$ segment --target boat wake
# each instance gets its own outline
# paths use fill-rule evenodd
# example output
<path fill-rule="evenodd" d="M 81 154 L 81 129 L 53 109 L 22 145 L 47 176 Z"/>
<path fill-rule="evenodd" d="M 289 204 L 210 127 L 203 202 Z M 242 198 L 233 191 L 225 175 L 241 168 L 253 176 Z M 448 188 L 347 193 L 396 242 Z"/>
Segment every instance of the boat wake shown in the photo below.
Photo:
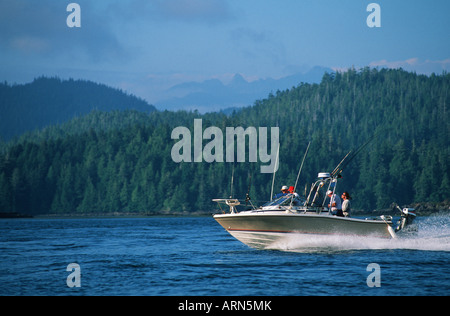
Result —
<path fill-rule="evenodd" d="M 393 250 L 397 249 L 431 251 L 450 251 L 450 214 L 439 215 L 422 218 L 417 222 L 419 226 L 419 231 L 416 235 L 394 239 L 384 239 L 373 237 L 327 235 L 290 235 L 271 244 L 268 249 L 307 253 L 318 252 L 334 252 L 358 250 Z"/>

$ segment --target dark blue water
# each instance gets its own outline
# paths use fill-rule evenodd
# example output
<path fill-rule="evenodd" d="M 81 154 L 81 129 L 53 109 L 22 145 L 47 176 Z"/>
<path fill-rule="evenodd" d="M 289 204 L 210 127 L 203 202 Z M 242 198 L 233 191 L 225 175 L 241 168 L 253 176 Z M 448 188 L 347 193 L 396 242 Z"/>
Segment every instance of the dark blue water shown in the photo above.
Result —
<path fill-rule="evenodd" d="M 450 221 L 448 216 L 420 219 L 421 232 L 416 239 L 399 241 L 352 239 L 353 238 L 327 240 L 313 239 L 301 241 L 291 240 L 279 248 L 289 251 L 271 250 L 254 250 L 242 244 L 227 233 L 210 217 L 187 218 L 83 219 L 28 219 L 0 220 L 0 295 L 192 295 L 196 296 L 221 295 L 281 295 L 286 296 L 309 295 L 450 295 Z M 66 281 L 70 273 L 66 269 L 71 262 L 80 265 L 80 287 L 69 288 Z M 379 264 L 379 287 L 369 287 L 367 281 L 372 270 L 367 271 L 367 266 L 372 263 Z"/>

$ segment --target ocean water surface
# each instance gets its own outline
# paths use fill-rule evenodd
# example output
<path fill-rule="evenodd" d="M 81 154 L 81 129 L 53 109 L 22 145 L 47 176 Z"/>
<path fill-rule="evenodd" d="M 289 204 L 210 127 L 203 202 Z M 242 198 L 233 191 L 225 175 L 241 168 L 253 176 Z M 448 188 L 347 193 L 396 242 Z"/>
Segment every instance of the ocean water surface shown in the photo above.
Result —
<path fill-rule="evenodd" d="M 160 296 L 292 296 L 315 295 L 450 295 L 450 218 L 447 214 L 417 219 L 420 229 L 418 237 L 402 240 L 386 240 L 345 237 L 309 237 L 301 240 L 291 239 L 273 246 L 272 250 L 254 250 L 231 237 L 212 217 L 108 218 L 73 219 L 0 219 L 0 295 L 141 295 Z M 80 265 L 79 287 L 68 287 L 68 278 L 74 270 L 66 269 L 71 262 Z M 379 268 L 377 279 L 371 274 L 370 264 L 377 264 Z M 370 280 L 377 280 L 379 286 L 370 286 Z"/>

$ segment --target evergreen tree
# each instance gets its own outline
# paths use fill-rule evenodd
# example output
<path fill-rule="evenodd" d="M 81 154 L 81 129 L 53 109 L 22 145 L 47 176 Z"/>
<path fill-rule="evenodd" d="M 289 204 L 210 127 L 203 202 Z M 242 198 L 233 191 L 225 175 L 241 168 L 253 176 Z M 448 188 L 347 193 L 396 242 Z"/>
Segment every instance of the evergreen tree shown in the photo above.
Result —
<path fill-rule="evenodd" d="M 193 133 L 194 118 L 203 119 L 203 128 L 217 126 L 225 133 L 225 127 L 280 127 L 280 166 L 276 175 L 275 191 L 282 185 L 294 185 L 300 163 L 308 142 L 312 142 L 296 192 L 303 194 L 305 184 L 309 186 L 319 172 L 331 171 L 350 150 L 354 150 L 374 135 L 378 135 L 345 169 L 338 190 L 349 191 L 353 198 L 352 207 L 368 210 L 388 207 L 393 202 L 404 204 L 415 202 L 440 202 L 448 200 L 450 165 L 450 148 L 448 140 L 450 133 L 450 118 L 447 106 L 450 102 L 450 74 L 425 76 L 398 70 L 364 68 L 360 70 L 351 69 L 345 72 L 325 75 L 320 84 L 301 84 L 288 90 L 277 92 L 229 116 L 217 113 L 177 112 L 95 111 L 62 124 L 47 127 L 2 144 L 0 150 L 0 212 L 19 212 L 29 214 L 111 212 L 132 212 L 143 213 L 208 211 L 215 208 L 210 199 L 229 197 L 231 176 L 234 172 L 233 196 L 244 200 L 251 179 L 250 195 L 254 204 L 260 205 L 269 198 L 273 175 L 259 173 L 261 163 L 248 163 L 238 163 L 174 163 L 171 157 L 171 149 L 175 142 L 171 137 L 172 129 L 184 125 Z"/>

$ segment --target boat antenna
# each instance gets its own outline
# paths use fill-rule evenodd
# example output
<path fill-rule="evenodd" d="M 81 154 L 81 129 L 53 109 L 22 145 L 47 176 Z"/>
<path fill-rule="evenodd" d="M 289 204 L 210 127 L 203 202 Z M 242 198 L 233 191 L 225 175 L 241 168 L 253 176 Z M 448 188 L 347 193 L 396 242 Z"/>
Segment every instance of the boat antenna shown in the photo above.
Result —
<path fill-rule="evenodd" d="M 231 189 L 230 195 L 230 199 L 232 199 L 233 195 L 233 190 L 234 174 L 234 169 L 235 165 L 233 162 L 232 173 L 231 180 L 230 191 Z"/>
<path fill-rule="evenodd" d="M 273 174 L 272 185 L 271 190 L 271 194 L 269 200 L 270 201 L 272 201 L 273 197 L 274 184 L 276 171 L 274 171 Z M 280 144 L 278 144 L 277 150 L 277 154 L 276 158 L 275 167 L 278 166 L 279 160 L 279 154 Z M 280 114 L 279 107 L 279 101 L 277 104 L 277 116 L 276 127 L 279 127 L 279 112 Z M 278 169 L 277 167 L 276 170 Z"/>
<path fill-rule="evenodd" d="M 245 200 L 246 206 L 247 207 L 249 201 L 252 205 L 251 200 L 251 198 L 249 194 L 251 188 L 252 182 L 252 169 L 253 169 L 252 167 L 250 171 L 249 169 L 249 182 L 248 189 L 247 191 Z"/>
<path fill-rule="evenodd" d="M 272 201 L 274 186 L 275 177 L 276 171 L 274 171 L 273 174 L 272 185 L 271 190 L 271 194 L 269 200 L 270 201 Z M 279 162 L 278 163 L 279 157 L 279 150 L 280 146 L 278 144 L 275 166 L 277 166 Z"/>
<path fill-rule="evenodd" d="M 300 175 L 303 167 L 304 162 L 308 153 L 311 141 L 310 143 L 309 141 L 307 148 L 303 157 L 302 161 L 297 177 L 294 187 L 294 191 L 292 192 L 296 192 L 296 189 L 299 178 Z M 293 202 L 294 198 L 292 195 L 290 206 L 292 207 Z"/>
<path fill-rule="evenodd" d="M 312 142 L 309 142 L 303 158 L 299 171 L 297 177 L 294 188 L 294 192 L 296 191 L 297 185 L 299 178 L 300 175 L 303 167 L 304 162 L 309 150 L 310 144 Z"/>

